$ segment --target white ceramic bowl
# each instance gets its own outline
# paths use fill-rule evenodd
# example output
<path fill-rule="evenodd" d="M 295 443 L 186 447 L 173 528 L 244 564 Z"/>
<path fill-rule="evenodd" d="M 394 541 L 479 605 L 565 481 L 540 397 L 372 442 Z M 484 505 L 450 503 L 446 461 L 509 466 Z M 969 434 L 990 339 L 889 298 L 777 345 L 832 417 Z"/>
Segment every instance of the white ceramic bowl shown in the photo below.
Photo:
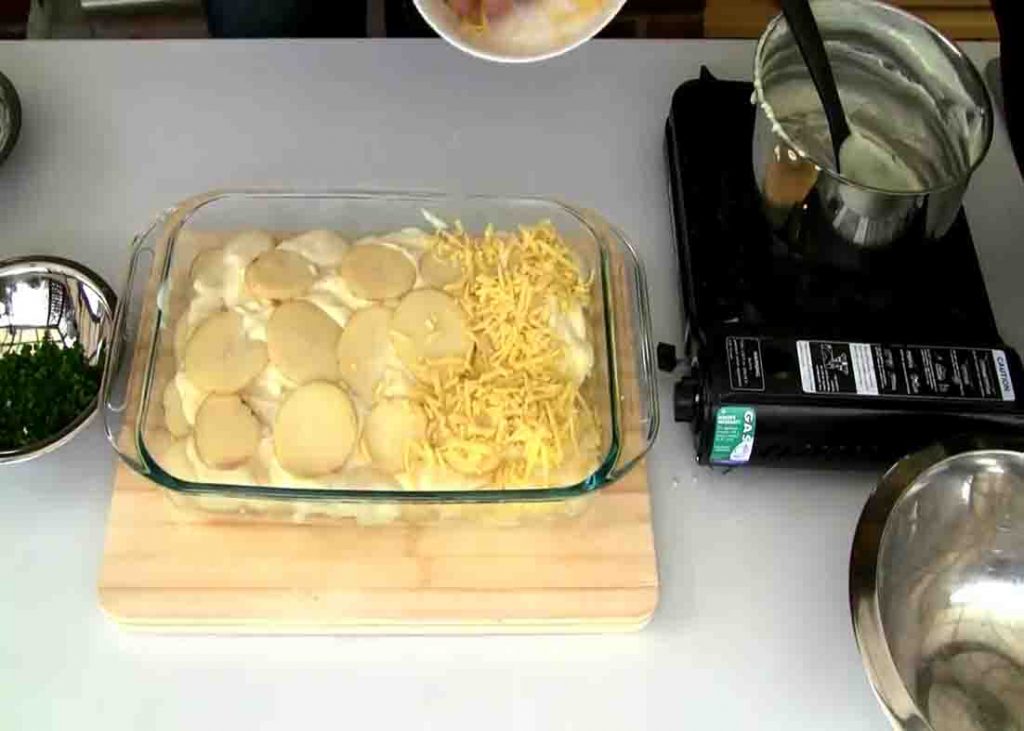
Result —
<path fill-rule="evenodd" d="M 460 19 L 444 0 L 413 0 L 415 6 L 427 23 L 442 37 L 452 45 L 469 54 L 487 60 L 502 63 L 525 63 L 546 60 L 563 54 L 577 47 L 592 38 L 614 18 L 625 4 L 626 0 L 607 0 L 604 8 L 597 13 L 575 33 L 565 38 L 558 44 L 540 49 L 532 49 L 519 52 L 490 48 L 483 38 L 476 37 L 464 30 Z"/>

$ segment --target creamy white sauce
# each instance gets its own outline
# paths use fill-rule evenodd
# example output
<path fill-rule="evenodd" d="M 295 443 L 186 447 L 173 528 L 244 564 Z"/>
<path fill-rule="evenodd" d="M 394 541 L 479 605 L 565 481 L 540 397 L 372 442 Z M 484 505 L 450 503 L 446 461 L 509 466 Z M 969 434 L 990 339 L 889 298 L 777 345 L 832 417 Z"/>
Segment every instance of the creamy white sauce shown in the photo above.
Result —
<path fill-rule="evenodd" d="M 304 256 L 318 266 L 326 268 L 335 267 L 339 264 L 348 246 L 347 242 L 335 232 L 324 230 L 313 230 L 279 243 L 278 248 L 294 252 Z"/>
<path fill-rule="evenodd" d="M 174 383 L 180 399 L 183 413 L 188 424 L 194 425 L 196 414 L 203 401 L 208 394 L 194 385 L 183 371 L 179 371 L 175 374 Z"/>
<path fill-rule="evenodd" d="M 395 478 L 404 490 L 472 490 L 481 488 L 487 485 L 489 481 L 489 475 L 477 476 L 470 476 L 462 474 L 442 464 L 432 466 L 424 466 L 411 472 L 404 472 L 398 473 Z"/>
<path fill-rule="evenodd" d="M 273 237 L 265 231 L 247 231 L 236 235 L 224 245 L 224 256 L 226 264 L 230 267 L 235 267 L 243 269 L 261 254 L 273 248 L 274 244 Z"/>
<path fill-rule="evenodd" d="M 255 340 L 267 341 L 267 324 L 274 309 L 273 303 L 256 300 L 246 300 L 231 308 L 241 316 L 244 330 L 249 337 Z"/>
<path fill-rule="evenodd" d="M 856 131 L 851 131 L 850 135 L 844 142 L 840 150 L 839 172 L 843 177 L 865 186 L 891 191 L 903 191 L 910 192 L 922 190 L 926 187 L 923 181 L 890 149 L 882 144 L 872 140 Z"/>
<path fill-rule="evenodd" d="M 409 227 L 384 235 L 379 240 L 401 247 L 408 253 L 414 253 L 416 259 L 429 247 L 432 239 L 431 235 L 421 229 L 412 227 Z"/>
<path fill-rule="evenodd" d="M 273 248 L 274 244 L 272 237 L 264 231 L 249 231 L 238 234 L 225 244 L 223 257 L 225 268 L 221 294 L 221 298 L 227 306 L 232 307 L 254 299 L 248 292 L 244 280 L 245 267 L 261 254 Z"/>
<path fill-rule="evenodd" d="M 233 265 L 229 265 L 225 272 L 224 283 L 222 291 L 222 301 L 229 307 L 235 307 L 245 302 L 254 300 L 248 292 L 244 282 L 244 267 L 239 268 Z"/>
<path fill-rule="evenodd" d="M 317 306 L 333 319 L 339 326 L 344 327 L 347 323 L 352 313 L 352 309 L 346 306 L 342 300 L 331 292 L 323 290 L 314 290 L 305 295 L 301 299 Z"/>
<path fill-rule="evenodd" d="M 400 397 L 406 397 L 410 395 L 415 384 L 414 378 L 407 371 L 404 366 L 392 347 L 388 353 L 381 377 L 377 387 L 379 398 Z"/>
<path fill-rule="evenodd" d="M 320 292 L 330 295 L 344 307 L 352 311 L 368 307 L 376 303 L 372 301 L 359 297 L 352 292 L 344 278 L 337 274 L 333 274 L 321 278 L 314 283 L 311 292 L 316 293 Z"/>
<path fill-rule="evenodd" d="M 270 428 L 276 415 L 277 408 L 284 395 L 296 386 L 273 364 L 269 362 L 257 378 L 244 389 L 242 395 L 251 408 L 264 425 L 266 432 Z"/>
<path fill-rule="evenodd" d="M 593 348 L 588 338 L 586 321 L 582 308 L 577 305 L 566 311 L 560 309 L 552 297 L 549 301 L 550 311 L 549 324 L 562 343 L 565 358 L 562 364 L 563 373 L 578 386 L 582 383 L 592 370 L 594 363 L 594 355 Z"/>
<path fill-rule="evenodd" d="M 189 304 L 187 314 L 187 331 L 189 335 L 198 325 L 210 315 L 223 309 L 224 305 L 224 301 L 222 296 L 205 293 L 194 298 Z"/>

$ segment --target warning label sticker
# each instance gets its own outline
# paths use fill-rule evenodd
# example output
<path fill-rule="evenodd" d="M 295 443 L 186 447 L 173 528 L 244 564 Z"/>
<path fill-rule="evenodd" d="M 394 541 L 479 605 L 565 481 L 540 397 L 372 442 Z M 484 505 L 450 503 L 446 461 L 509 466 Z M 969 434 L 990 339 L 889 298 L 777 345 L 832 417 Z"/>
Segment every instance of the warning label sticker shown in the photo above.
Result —
<path fill-rule="evenodd" d="M 765 380 L 760 340 L 752 337 L 726 337 L 726 354 L 732 390 L 749 391 L 765 391 Z"/>
<path fill-rule="evenodd" d="M 802 388 L 806 393 L 875 396 L 917 397 L 1015 401 L 1015 393 L 1005 352 L 1001 350 L 967 348 L 907 346 L 823 341 L 797 341 L 797 350 Z"/>

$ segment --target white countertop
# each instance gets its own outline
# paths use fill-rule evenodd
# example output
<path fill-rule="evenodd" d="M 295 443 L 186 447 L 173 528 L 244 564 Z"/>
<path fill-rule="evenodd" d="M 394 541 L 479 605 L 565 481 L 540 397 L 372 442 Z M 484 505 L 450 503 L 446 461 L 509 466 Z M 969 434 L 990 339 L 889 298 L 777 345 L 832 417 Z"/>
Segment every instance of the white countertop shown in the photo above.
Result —
<path fill-rule="evenodd" d="M 660 607 L 648 630 L 635 635 L 551 637 L 168 637 L 126 634 L 108 621 L 97 606 L 95 587 L 114 461 L 99 424 L 54 455 L 0 472 L 0 729 L 129 729 L 349 727 L 579 729 L 882 729 L 887 726 L 868 686 L 853 639 L 847 603 L 847 559 L 853 528 L 874 479 L 871 475 L 741 469 L 725 475 L 695 466 L 688 426 L 671 422 L 671 380 L 662 380 L 663 429 L 649 459 L 662 590 Z M 753 45 L 745 42 L 596 42 L 549 64 L 514 67 L 485 64 L 432 41 L 0 43 L 0 66 L 22 93 L 25 120 L 21 140 L 0 173 L 1 253 L 57 253 L 79 259 L 119 285 L 131 235 L 163 207 L 196 192 L 227 185 L 424 188 L 554 195 L 600 210 L 631 235 L 647 265 L 656 338 L 680 342 L 679 292 L 662 153 L 663 127 L 672 91 L 705 64 L 721 77 L 748 78 Z M 968 194 L 968 212 L 997 316 L 1010 343 L 1024 347 L 1024 246 L 1024 191 L 1000 123 L 995 144 Z M 991 57 L 994 48 L 975 46 L 976 59 Z"/>

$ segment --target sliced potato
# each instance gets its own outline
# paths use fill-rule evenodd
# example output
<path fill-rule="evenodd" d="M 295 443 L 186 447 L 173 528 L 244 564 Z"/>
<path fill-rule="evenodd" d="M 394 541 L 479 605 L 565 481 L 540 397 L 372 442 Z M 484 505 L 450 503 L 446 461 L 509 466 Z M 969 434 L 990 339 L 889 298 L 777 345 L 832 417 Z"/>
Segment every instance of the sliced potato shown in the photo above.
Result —
<path fill-rule="evenodd" d="M 393 349 L 389 345 L 389 353 L 381 377 L 374 390 L 374 401 L 383 398 L 408 398 L 416 389 L 416 380 L 412 375 L 393 354 Z"/>
<path fill-rule="evenodd" d="M 173 331 L 173 351 L 176 363 L 180 364 L 183 359 L 191 329 L 188 320 L 188 315 L 186 311 L 180 316 L 175 324 Z"/>
<path fill-rule="evenodd" d="M 261 300 L 251 299 L 237 305 L 231 309 L 240 315 L 242 319 L 243 330 L 250 339 L 263 341 L 267 341 L 267 323 L 276 306 L 271 302 Z"/>
<path fill-rule="evenodd" d="M 397 248 L 380 244 L 365 244 L 351 247 L 343 258 L 339 267 L 339 273 L 344 279 L 354 295 L 367 300 L 386 300 L 400 297 L 412 288 L 416 279 L 416 269 L 409 257 Z"/>
<path fill-rule="evenodd" d="M 306 292 L 314 282 L 316 275 L 316 267 L 301 255 L 291 251 L 275 249 L 260 255 L 248 265 L 245 271 L 245 284 L 250 294 L 260 299 L 285 300 L 300 296 Z"/>
<path fill-rule="evenodd" d="M 337 355 L 338 341 L 342 331 L 332 318 L 315 305 L 305 301 L 295 300 L 283 303 L 275 309 L 267 324 L 267 348 L 270 361 L 289 379 L 299 385 L 316 380 L 335 381 L 339 380 L 339 365 Z"/>
<path fill-rule="evenodd" d="M 246 390 L 240 393 L 241 398 L 263 424 L 272 427 L 279 404 L 278 400 L 266 397 L 261 394 Z"/>
<path fill-rule="evenodd" d="M 305 257 L 320 267 L 335 267 L 339 265 L 348 247 L 347 241 L 335 232 L 327 230 L 312 230 L 284 241 L 277 245 L 279 249 L 295 252 Z"/>
<path fill-rule="evenodd" d="M 376 490 L 399 489 L 400 485 L 392 475 L 380 469 L 370 465 L 364 465 L 356 467 L 351 467 L 338 474 L 330 476 L 330 486 L 340 488 Z"/>
<path fill-rule="evenodd" d="M 472 350 L 473 340 L 465 314 L 456 301 L 446 294 L 434 289 L 419 289 L 406 295 L 393 313 L 391 321 L 391 340 L 399 357 L 415 373 L 421 373 L 424 367 L 429 367 L 432 362 L 466 358 Z"/>
<path fill-rule="evenodd" d="M 487 474 L 495 470 L 502 463 L 502 455 L 493 445 L 477 441 L 469 442 L 453 440 L 442 444 L 437 448 L 443 460 L 453 469 L 461 474 L 469 476 L 478 476 Z"/>
<path fill-rule="evenodd" d="M 248 338 L 245 333 L 241 316 L 232 311 L 222 311 L 207 318 L 194 330 L 186 345 L 184 357 L 184 371 L 193 384 L 202 390 L 222 394 L 234 393 L 243 388 L 262 371 L 267 362 L 267 350 L 264 342 Z"/>
<path fill-rule="evenodd" d="M 186 481 L 196 481 L 195 469 L 188 455 L 188 443 L 192 437 L 185 437 L 174 441 L 162 451 L 157 460 L 162 469 L 175 478 Z"/>
<path fill-rule="evenodd" d="M 190 278 L 196 291 L 218 291 L 224 286 L 225 272 L 224 251 L 220 248 L 204 250 L 195 256 L 191 265 L 190 272 Z"/>
<path fill-rule="evenodd" d="M 237 395 L 213 395 L 207 397 L 197 412 L 195 427 L 196 448 L 203 463 L 214 469 L 230 469 L 242 466 L 249 461 L 256 452 L 261 436 L 260 422 Z"/>
<path fill-rule="evenodd" d="M 173 376 L 173 381 L 176 387 L 185 419 L 190 425 L 194 424 L 196 412 L 201 404 L 208 394 L 208 392 L 198 388 L 188 377 L 183 371 L 179 371 Z"/>
<path fill-rule="evenodd" d="M 180 395 L 175 380 L 171 379 L 166 385 L 163 392 L 163 398 L 164 418 L 167 429 L 174 437 L 181 437 L 187 435 L 191 430 L 191 425 L 188 421 L 184 412 Z"/>
<path fill-rule="evenodd" d="M 358 423 L 351 400 L 341 388 L 333 384 L 317 381 L 299 387 L 286 398 L 278 409 L 273 430 L 275 454 L 282 467 L 289 472 L 302 477 L 315 477 L 339 470 L 351 456 L 358 434 Z"/>
<path fill-rule="evenodd" d="M 274 248 L 274 239 L 268 232 L 255 230 L 242 232 L 230 239 L 225 245 L 223 258 L 225 266 L 222 299 L 227 306 L 232 307 L 245 303 L 255 297 L 248 290 L 245 280 L 245 270 L 252 261 L 262 254 Z"/>
<path fill-rule="evenodd" d="M 241 232 L 229 239 L 224 248 L 224 259 L 235 267 L 244 268 L 261 254 L 274 248 L 274 239 L 268 232 L 261 230 L 250 230 Z"/>
<path fill-rule="evenodd" d="M 225 309 L 223 298 L 215 293 L 197 293 L 184 310 L 182 317 L 187 323 L 188 334 L 191 335 L 194 328 L 211 315 Z"/>
<path fill-rule="evenodd" d="M 420 260 L 420 272 L 424 280 L 432 287 L 441 288 L 458 282 L 464 277 L 461 264 L 455 260 L 441 257 L 432 249 L 424 253 Z"/>
<path fill-rule="evenodd" d="M 357 311 L 353 314 L 338 341 L 337 350 L 341 379 L 359 396 L 368 402 L 373 402 L 377 385 L 384 373 L 392 347 L 389 338 L 389 328 L 393 312 L 382 306 L 372 306 Z"/>
<path fill-rule="evenodd" d="M 489 476 L 470 476 L 456 471 L 442 461 L 418 465 L 411 473 L 400 473 L 395 476 L 405 490 L 475 490 L 485 488 L 489 483 Z"/>
<path fill-rule="evenodd" d="M 146 429 L 143 440 L 145 445 L 145 449 L 159 461 L 164 452 L 176 441 L 175 437 L 166 429 L 159 426 L 155 426 Z"/>
<path fill-rule="evenodd" d="M 255 483 L 261 485 L 267 485 L 271 483 L 270 472 L 270 463 L 273 457 L 273 439 L 268 435 L 263 435 L 257 447 L 257 454 L 249 463 L 248 467 L 253 477 Z"/>
<path fill-rule="evenodd" d="M 282 398 L 287 391 L 294 387 L 293 383 L 282 374 L 280 369 L 270 362 L 265 369 L 240 393 L 241 397 L 265 425 L 272 426 L 276 415 L 277 409 Z"/>
<path fill-rule="evenodd" d="M 397 231 L 391 232 L 379 237 L 382 240 L 397 245 L 414 252 L 421 252 L 429 248 L 434 237 L 421 229 L 414 227 L 407 227 Z"/>
<path fill-rule="evenodd" d="M 412 444 L 425 441 L 427 432 L 427 417 L 422 405 L 408 399 L 397 398 L 380 400 L 367 416 L 363 432 L 366 446 L 374 462 L 379 466 L 391 472 L 404 471 L 407 451 Z"/>

